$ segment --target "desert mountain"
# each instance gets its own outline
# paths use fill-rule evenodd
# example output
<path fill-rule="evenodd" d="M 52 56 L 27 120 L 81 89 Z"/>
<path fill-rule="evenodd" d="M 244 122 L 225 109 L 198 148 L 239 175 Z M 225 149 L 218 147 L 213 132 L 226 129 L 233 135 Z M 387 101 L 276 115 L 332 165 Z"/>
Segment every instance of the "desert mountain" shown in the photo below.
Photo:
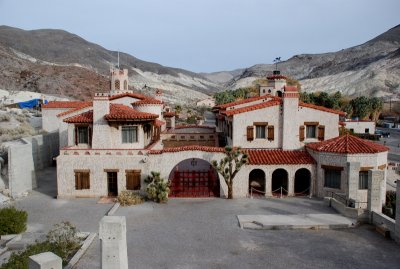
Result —
<path fill-rule="evenodd" d="M 95 91 L 106 91 L 108 87 L 108 78 L 110 67 L 116 64 L 117 58 L 117 52 L 108 50 L 96 44 L 87 41 L 78 36 L 62 30 L 37 30 L 27 31 L 6 26 L 0 26 L 0 88 L 14 91 L 25 90 L 64 95 L 77 98 L 89 98 Z M 198 74 L 181 69 L 167 67 L 154 63 L 143 61 L 125 53 L 120 53 L 121 67 L 129 69 L 130 83 L 137 89 L 151 95 L 156 88 L 164 89 L 165 98 L 170 101 L 184 103 L 207 97 L 205 96 L 221 89 L 219 85 Z"/>
<path fill-rule="evenodd" d="M 329 92 L 340 91 L 344 94 L 355 96 L 366 95 L 393 97 L 400 98 L 400 25 L 399 25 L 363 44 L 336 52 L 320 54 L 305 54 L 297 55 L 283 62 L 279 63 L 279 68 L 284 74 L 301 81 L 303 91 L 324 91 Z M 232 89 L 249 86 L 257 79 L 264 77 L 275 69 L 273 64 L 258 64 L 246 69 L 225 83 L 225 87 Z"/>

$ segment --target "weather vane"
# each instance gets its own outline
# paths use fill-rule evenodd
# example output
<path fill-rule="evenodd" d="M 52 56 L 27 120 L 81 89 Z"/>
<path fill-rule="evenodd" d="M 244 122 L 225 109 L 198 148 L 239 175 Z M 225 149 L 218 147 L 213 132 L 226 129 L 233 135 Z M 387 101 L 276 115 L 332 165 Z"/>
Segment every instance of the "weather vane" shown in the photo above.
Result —
<path fill-rule="evenodd" d="M 273 62 L 275 63 L 275 70 L 279 70 L 278 69 L 277 67 L 279 62 L 281 62 L 281 57 L 276 57 Z"/>

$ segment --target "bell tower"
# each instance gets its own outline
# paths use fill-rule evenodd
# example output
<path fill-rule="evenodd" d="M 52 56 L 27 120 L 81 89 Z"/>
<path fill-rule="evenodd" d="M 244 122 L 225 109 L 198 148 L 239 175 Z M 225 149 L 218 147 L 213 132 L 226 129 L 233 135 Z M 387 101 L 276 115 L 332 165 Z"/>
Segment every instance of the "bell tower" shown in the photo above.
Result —
<path fill-rule="evenodd" d="M 133 91 L 129 91 L 128 69 L 120 69 L 119 62 L 119 51 L 118 54 L 118 63 L 116 67 L 112 67 L 110 71 L 111 75 L 111 80 L 110 95 L 114 95 L 128 92 L 132 92 Z"/>

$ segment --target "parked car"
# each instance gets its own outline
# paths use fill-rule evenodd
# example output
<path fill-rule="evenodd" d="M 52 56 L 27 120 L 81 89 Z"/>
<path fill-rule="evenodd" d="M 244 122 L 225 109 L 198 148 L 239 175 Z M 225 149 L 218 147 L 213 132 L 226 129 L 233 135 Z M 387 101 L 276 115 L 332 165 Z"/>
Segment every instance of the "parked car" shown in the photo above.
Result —
<path fill-rule="evenodd" d="M 381 130 L 376 130 L 375 133 L 375 135 L 378 135 L 380 137 L 384 137 L 389 138 L 390 136 L 390 132 L 385 132 Z"/>

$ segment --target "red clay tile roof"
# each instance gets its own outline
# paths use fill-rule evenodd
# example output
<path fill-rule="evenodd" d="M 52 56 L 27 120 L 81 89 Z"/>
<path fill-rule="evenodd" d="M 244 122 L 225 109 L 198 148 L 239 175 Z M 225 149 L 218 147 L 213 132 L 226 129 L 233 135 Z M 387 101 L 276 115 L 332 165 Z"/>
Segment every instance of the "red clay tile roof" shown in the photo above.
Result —
<path fill-rule="evenodd" d="M 113 100 L 125 97 L 130 97 L 142 100 L 145 99 L 152 98 L 150 97 L 142 94 L 136 93 L 120 93 L 122 94 L 117 94 L 109 97 L 109 100 Z"/>
<path fill-rule="evenodd" d="M 307 107 L 310 108 L 327 112 L 337 114 L 341 116 L 345 116 L 346 114 L 345 112 L 328 108 L 321 106 L 316 105 L 302 102 L 299 102 L 299 106 Z"/>
<path fill-rule="evenodd" d="M 189 145 L 191 146 L 186 146 L 169 148 L 165 148 L 161 150 L 151 150 L 150 149 L 149 154 L 158 154 L 174 152 L 189 151 L 196 151 L 215 152 L 224 152 L 224 148 L 220 147 L 199 146 L 194 145 Z"/>
<path fill-rule="evenodd" d="M 154 123 L 156 127 L 157 126 L 161 126 L 167 123 L 164 123 L 166 122 L 156 119 Z"/>
<path fill-rule="evenodd" d="M 71 113 L 78 111 L 84 108 L 91 107 L 93 106 L 93 102 L 85 102 L 75 108 L 73 108 L 64 112 L 57 114 L 57 117 L 59 117 L 70 114 Z"/>
<path fill-rule="evenodd" d="M 220 113 L 227 116 L 230 116 L 242 113 L 260 109 L 274 106 L 279 105 L 283 102 L 279 100 L 274 100 L 268 101 L 261 103 L 256 104 L 245 107 L 230 110 L 226 111 L 221 111 Z"/>
<path fill-rule="evenodd" d="M 164 112 L 163 115 L 165 117 L 171 117 L 176 116 L 176 112 Z"/>
<path fill-rule="evenodd" d="M 368 140 L 362 139 L 352 135 L 348 134 L 341 136 L 324 141 L 320 142 L 307 144 L 306 147 L 312 150 L 320 152 L 345 153 L 348 154 L 374 153 L 384 152 L 390 150 L 387 147 L 370 141 Z"/>
<path fill-rule="evenodd" d="M 85 101 L 51 101 L 47 104 L 43 104 L 42 107 L 43 108 L 47 109 L 48 108 L 76 108 L 85 104 L 90 103 L 91 102 Z"/>
<path fill-rule="evenodd" d="M 105 114 L 105 119 L 110 120 L 126 120 L 145 119 L 154 119 L 158 118 L 158 115 L 156 114 L 141 112 L 122 104 L 110 104 L 110 113 L 106 115 Z"/>
<path fill-rule="evenodd" d="M 163 104 L 163 102 L 159 100 L 152 98 L 147 98 L 145 99 L 131 103 L 131 104 L 135 106 L 136 105 L 154 104 Z"/>
<path fill-rule="evenodd" d="M 69 123 L 93 123 L 93 110 L 92 110 L 85 112 L 65 119 L 64 118 L 64 122 Z"/>
<path fill-rule="evenodd" d="M 315 161 L 308 152 L 301 150 L 290 150 L 272 149 L 274 150 L 266 149 L 243 149 L 248 154 L 249 158 L 249 165 L 274 165 L 297 164 L 314 164 Z"/>
<path fill-rule="evenodd" d="M 284 86 L 284 91 L 287 92 L 298 92 L 298 88 L 295 86 Z"/>
<path fill-rule="evenodd" d="M 263 95 L 265 96 L 257 96 L 249 98 L 236 101 L 229 103 L 218 105 L 213 108 L 215 108 L 224 109 L 233 106 L 247 103 L 255 101 L 269 97 L 271 97 L 267 95 Z"/>

